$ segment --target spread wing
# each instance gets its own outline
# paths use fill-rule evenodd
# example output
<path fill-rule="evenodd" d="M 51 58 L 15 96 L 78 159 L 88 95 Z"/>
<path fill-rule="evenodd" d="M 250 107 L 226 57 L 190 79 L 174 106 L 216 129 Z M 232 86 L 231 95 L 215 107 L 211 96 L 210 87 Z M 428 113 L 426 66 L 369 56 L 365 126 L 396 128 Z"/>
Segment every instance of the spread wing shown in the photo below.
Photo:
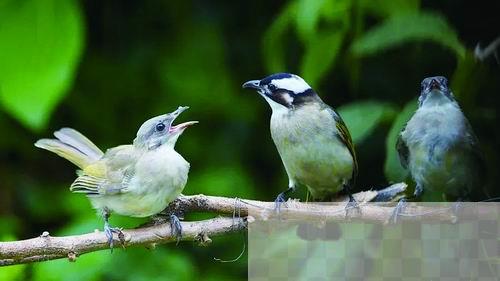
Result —
<path fill-rule="evenodd" d="M 409 150 L 407 145 L 403 139 L 402 138 L 402 131 L 403 133 L 407 125 L 403 128 L 398 136 L 398 138 L 396 144 L 396 149 L 398 153 L 399 159 L 402 166 L 407 170 L 409 158 Z"/>
<path fill-rule="evenodd" d="M 354 186 L 355 182 L 358 172 L 358 164 L 353 142 L 348 129 L 342 118 L 340 116 L 334 109 L 328 106 L 327 108 L 333 117 L 336 122 L 336 127 L 340 134 L 336 136 L 340 140 L 345 144 L 349 151 L 353 159 L 354 166 L 352 176 L 349 184 L 351 187 Z"/>
<path fill-rule="evenodd" d="M 89 196 L 95 196 L 110 195 L 127 192 L 127 187 L 130 180 L 134 174 L 134 169 L 137 156 L 132 145 L 123 145 L 108 150 L 102 158 L 101 160 L 87 167 L 83 170 L 79 171 L 79 176 L 73 183 L 70 188 L 71 191 L 77 193 L 83 193 Z"/>

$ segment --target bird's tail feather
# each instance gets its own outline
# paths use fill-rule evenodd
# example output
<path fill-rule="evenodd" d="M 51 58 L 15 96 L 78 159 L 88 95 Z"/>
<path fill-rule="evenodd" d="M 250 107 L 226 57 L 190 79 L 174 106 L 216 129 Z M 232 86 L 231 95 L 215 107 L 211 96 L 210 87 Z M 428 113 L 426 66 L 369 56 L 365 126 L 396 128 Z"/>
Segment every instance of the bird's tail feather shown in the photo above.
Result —
<path fill-rule="evenodd" d="M 82 169 L 99 160 L 104 154 L 100 149 L 87 138 L 77 131 L 70 128 L 63 128 L 58 131 L 54 132 L 54 134 L 57 139 L 41 139 L 36 142 L 35 146 L 52 152 L 66 159 Z"/>
<path fill-rule="evenodd" d="M 96 145 L 81 133 L 71 128 L 63 128 L 53 133 L 60 141 L 76 148 L 91 158 L 97 160 L 101 158 L 104 154 Z"/>

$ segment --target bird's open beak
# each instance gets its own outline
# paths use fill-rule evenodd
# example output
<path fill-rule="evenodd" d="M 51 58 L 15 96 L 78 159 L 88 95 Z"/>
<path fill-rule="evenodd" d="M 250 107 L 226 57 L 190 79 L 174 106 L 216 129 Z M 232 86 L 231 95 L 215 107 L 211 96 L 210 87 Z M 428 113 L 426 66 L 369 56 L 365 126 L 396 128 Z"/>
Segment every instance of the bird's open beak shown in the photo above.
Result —
<path fill-rule="evenodd" d="M 187 106 L 180 106 L 174 111 L 175 112 L 169 113 L 174 116 L 175 119 L 178 116 L 184 111 L 190 108 Z"/>
<path fill-rule="evenodd" d="M 171 113 L 174 117 L 172 120 L 172 123 L 170 124 L 169 133 L 173 133 L 177 132 L 182 131 L 186 128 L 197 123 L 200 123 L 197 121 L 190 121 L 179 124 L 174 126 L 175 125 L 172 125 L 173 122 L 181 113 L 189 108 L 188 106 L 179 106 L 177 110 Z"/>
<path fill-rule="evenodd" d="M 262 89 L 260 85 L 260 80 L 252 80 L 245 82 L 242 86 L 242 88 L 251 89 L 260 90 Z"/>
<path fill-rule="evenodd" d="M 431 83 L 430 84 L 430 88 L 431 92 L 433 90 L 440 90 L 441 88 L 440 82 L 435 79 L 432 79 Z"/>
<path fill-rule="evenodd" d="M 195 124 L 200 123 L 197 121 L 189 121 L 173 126 L 171 126 L 169 132 L 171 133 L 183 130 L 188 127 Z"/>

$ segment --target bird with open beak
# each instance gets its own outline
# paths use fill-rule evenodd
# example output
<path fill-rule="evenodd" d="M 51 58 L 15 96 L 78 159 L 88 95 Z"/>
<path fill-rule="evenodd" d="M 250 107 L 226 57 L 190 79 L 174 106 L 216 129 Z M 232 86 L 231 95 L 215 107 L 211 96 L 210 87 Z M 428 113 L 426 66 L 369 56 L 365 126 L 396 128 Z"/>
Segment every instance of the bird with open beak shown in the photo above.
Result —
<path fill-rule="evenodd" d="M 243 84 L 243 88 L 256 90 L 268 103 L 272 110 L 270 123 L 271 135 L 281 158 L 289 179 L 288 189 L 278 195 L 275 201 L 277 211 L 279 211 L 280 205 L 287 200 L 287 196 L 298 186 L 306 187 L 314 199 L 326 201 L 331 199 L 334 195 L 343 190 L 348 192 L 350 199 L 348 207 L 356 205 L 350 191 L 354 183 L 358 168 L 354 147 L 348 129 L 339 114 L 331 107 L 324 103 L 314 90 L 299 76 L 287 73 L 277 73 L 260 80 L 252 80 Z"/>
<path fill-rule="evenodd" d="M 57 139 L 41 139 L 36 142 L 35 146 L 53 152 L 75 164 L 79 168 L 78 177 L 69 188 L 72 192 L 86 194 L 94 208 L 101 212 L 105 222 L 104 230 L 111 248 L 113 247 L 113 233 L 121 234 L 120 228 L 110 227 L 108 220 L 111 213 L 134 217 L 148 217 L 159 213 L 165 209 L 167 205 L 179 196 L 187 182 L 190 165 L 174 148 L 177 140 L 187 127 L 198 122 L 191 121 L 176 125 L 172 125 L 174 121 L 187 107 L 179 107 L 173 112 L 152 118 L 143 123 L 138 132 L 133 144 L 122 145 L 109 149 L 104 153 L 86 137 L 74 129 L 63 128 L 53 133 Z M 170 214 L 170 222 L 174 233 L 180 238 L 181 232 L 181 225 L 175 214 Z"/>

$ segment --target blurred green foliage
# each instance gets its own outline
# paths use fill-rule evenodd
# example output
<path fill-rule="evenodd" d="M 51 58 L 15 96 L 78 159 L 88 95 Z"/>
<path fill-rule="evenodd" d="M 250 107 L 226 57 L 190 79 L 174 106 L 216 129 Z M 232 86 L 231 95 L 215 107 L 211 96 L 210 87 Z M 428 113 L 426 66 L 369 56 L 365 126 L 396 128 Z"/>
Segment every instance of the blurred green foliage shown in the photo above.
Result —
<path fill-rule="evenodd" d="M 52 112 L 71 86 L 83 47 L 83 24 L 80 9 L 76 1 L 56 0 L 43 1 L 39 0 L 32 0 L 28 1 L 8 1 L 2 4 L 0 12 L 0 36 L 1 40 L 0 49 L 0 61 L 2 65 L 0 69 L 0 83 L 2 87 L 0 93 L 2 104 L 6 111 L 25 125 L 32 129 L 39 130 L 45 127 Z"/>
<path fill-rule="evenodd" d="M 397 116 L 394 121 L 387 136 L 386 142 L 386 146 L 387 156 L 385 161 L 384 170 L 385 175 L 386 174 L 387 178 L 395 182 L 402 181 L 407 177 L 408 173 L 400 164 L 399 158 L 397 154 L 396 145 L 398 136 L 401 130 L 407 122 L 411 117 L 417 108 L 417 99 L 413 99 L 405 105 L 401 111 Z"/>
<path fill-rule="evenodd" d="M 500 90 L 498 62 L 492 57 L 482 63 L 473 57 L 472 50 L 480 41 L 483 46 L 495 38 L 500 21 L 488 2 L 395 0 L 313 0 L 232 2 L 222 1 L 122 1 L 30 0 L 24 1 L 0 0 L 0 168 L 0 237 L 2 241 L 32 237 L 46 230 L 55 235 L 84 233 L 103 226 L 85 198 L 71 193 L 67 189 L 75 175 L 73 167 L 67 162 L 47 152 L 36 150 L 32 144 L 37 138 L 49 136 L 53 130 L 66 126 L 78 129 L 103 148 L 131 142 L 139 125 L 149 117 L 175 109 L 179 104 L 192 107 L 180 118 L 201 121 L 180 138 L 177 149 L 191 164 L 190 180 L 184 192 L 270 200 L 287 186 L 287 178 L 269 134 L 269 107 L 257 95 L 241 90 L 241 82 L 264 77 L 273 72 L 294 72 L 304 77 L 327 103 L 337 108 L 348 126 L 355 141 L 360 167 L 357 189 L 377 188 L 406 178 L 406 172 L 400 167 L 394 147 L 396 135 L 415 109 L 420 82 L 425 76 L 444 75 L 451 79 L 453 90 L 480 139 L 490 172 L 498 169 L 497 94 Z M 73 263 L 62 260 L 0 269 L 0 280 L 209 280 L 246 279 L 246 257 L 234 263 L 218 263 L 212 258 L 231 259 L 239 255 L 245 236 L 239 234 L 214 239 L 213 245 L 205 249 L 188 243 L 162 246 L 153 251 L 139 248 L 86 254 Z M 142 224 L 145 220 L 112 216 L 113 225 L 132 227 Z M 486 191 L 491 196 L 499 196 L 491 183 Z M 496 182 L 498 175 L 491 173 L 490 183 Z"/>
<path fill-rule="evenodd" d="M 385 103 L 376 101 L 365 100 L 367 101 L 362 101 L 348 104 L 338 107 L 338 112 L 345 121 L 351 133 L 352 140 L 355 144 L 360 143 L 365 139 L 370 136 L 373 131 L 378 127 L 378 125 L 384 122 L 391 121 L 396 113 L 395 110 L 395 106 L 389 103 Z M 358 117 L 363 116 L 363 119 Z"/>
<path fill-rule="evenodd" d="M 358 40 L 354 42 L 352 50 L 356 55 L 360 56 L 373 54 L 385 49 L 397 46 L 410 41 L 432 41 L 442 45 L 455 52 L 458 57 L 462 59 L 465 54 L 465 48 L 458 39 L 456 33 L 447 23 L 443 17 L 435 13 L 423 12 L 413 12 L 411 13 L 400 13 L 387 19 L 385 22 L 367 32 Z"/>

